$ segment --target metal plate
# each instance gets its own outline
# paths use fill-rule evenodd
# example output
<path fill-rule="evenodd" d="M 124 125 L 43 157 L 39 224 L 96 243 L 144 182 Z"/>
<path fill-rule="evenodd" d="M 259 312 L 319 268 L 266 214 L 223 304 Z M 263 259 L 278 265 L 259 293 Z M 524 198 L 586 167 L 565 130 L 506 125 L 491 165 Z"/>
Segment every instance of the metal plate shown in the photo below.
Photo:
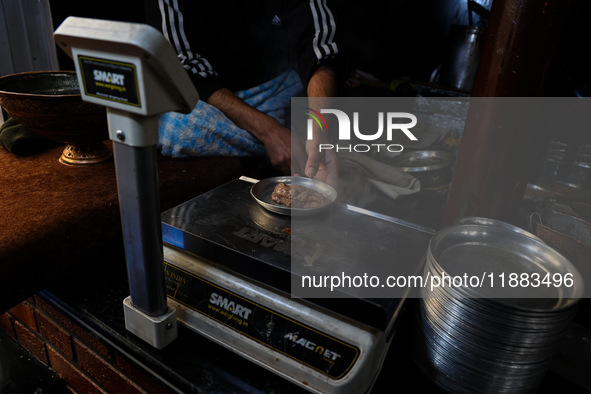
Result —
<path fill-rule="evenodd" d="M 310 178 L 295 176 L 282 176 L 280 177 L 274 177 L 261 180 L 252 186 L 250 193 L 255 200 L 264 208 L 272 212 L 284 215 L 301 216 L 316 214 L 326 209 L 336 200 L 337 194 L 336 190 L 329 185 L 319 181 Z M 282 182 L 288 185 L 299 185 L 320 193 L 327 198 L 327 202 L 319 207 L 311 208 L 299 208 L 287 207 L 277 203 L 272 200 L 272 194 L 275 187 Z"/>
<path fill-rule="evenodd" d="M 455 161 L 455 156 L 450 152 L 438 150 L 424 150 L 422 151 L 412 151 L 407 153 L 403 153 L 393 159 L 391 164 L 402 169 L 403 171 L 411 173 L 433 171 L 451 167 Z"/>
<path fill-rule="evenodd" d="M 529 237 L 536 239 L 540 242 L 544 242 L 544 241 L 530 232 L 523 229 L 514 225 L 502 221 L 484 217 L 464 217 L 456 220 L 454 222 L 455 225 L 469 224 L 487 226 L 496 226 L 501 227 L 506 229 L 523 235 Z"/>
<path fill-rule="evenodd" d="M 577 311 L 576 307 L 583 293 L 583 278 L 569 261 L 539 240 L 505 223 L 490 219 L 476 217 L 458 220 L 454 225 L 437 231 L 431 240 L 425 259 L 425 273 L 440 276 L 444 273 L 456 277 L 466 272 L 468 277 L 485 272 L 483 280 L 493 275 L 515 273 L 528 275 L 535 273 L 558 273 L 562 276 L 573 274 L 573 286 L 550 286 L 549 291 L 540 291 L 542 284 L 524 293 L 506 291 L 498 287 L 512 287 L 506 281 L 504 286 L 497 282 L 495 292 L 478 286 L 437 286 L 429 297 L 420 298 L 417 310 L 412 348 L 413 356 L 425 374 L 446 392 L 472 392 L 474 387 L 486 387 L 489 392 L 511 391 L 534 392 L 559 346 L 563 334 Z"/>
<path fill-rule="evenodd" d="M 510 289 L 508 285 L 500 289 L 498 282 L 496 286 L 460 289 L 475 297 L 494 298 L 503 303 L 511 303 L 511 307 L 518 308 L 513 304 L 516 299 L 521 299 L 519 309 L 538 310 L 537 305 L 543 299 L 553 299 L 554 310 L 565 309 L 575 304 L 583 294 L 583 280 L 581 274 L 573 264 L 549 246 L 534 237 L 524 235 L 504 227 L 486 225 L 462 224 L 448 227 L 439 231 L 431 240 L 428 259 L 433 267 L 451 276 L 464 275 L 491 275 L 498 279 L 499 275 L 513 273 L 528 275 L 537 274 L 542 278 L 547 274 L 572 275 L 572 286 L 542 286 Z"/>

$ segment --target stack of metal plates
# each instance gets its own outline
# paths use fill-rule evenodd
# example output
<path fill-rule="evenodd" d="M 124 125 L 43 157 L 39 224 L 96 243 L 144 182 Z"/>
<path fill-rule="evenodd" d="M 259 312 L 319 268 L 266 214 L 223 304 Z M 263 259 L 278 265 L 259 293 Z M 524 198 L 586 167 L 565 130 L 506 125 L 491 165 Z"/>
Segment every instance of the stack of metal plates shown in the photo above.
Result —
<path fill-rule="evenodd" d="M 424 258 L 424 277 L 429 285 L 423 289 L 416 313 L 416 325 L 412 347 L 413 356 L 425 373 L 439 386 L 447 391 L 456 393 L 491 392 L 533 392 L 544 376 L 583 295 L 583 283 L 581 275 L 570 262 L 539 239 L 502 222 L 475 220 L 456 224 L 438 231 L 432 238 Z"/>

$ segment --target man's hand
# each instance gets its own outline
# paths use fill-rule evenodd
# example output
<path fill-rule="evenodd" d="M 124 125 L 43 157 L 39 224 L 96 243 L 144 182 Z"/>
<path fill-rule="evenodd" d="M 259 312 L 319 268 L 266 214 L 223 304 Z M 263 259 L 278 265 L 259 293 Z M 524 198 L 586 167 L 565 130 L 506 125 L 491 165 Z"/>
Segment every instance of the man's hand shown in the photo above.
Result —
<path fill-rule="evenodd" d="M 305 161 L 305 153 L 303 144 L 295 144 L 292 147 L 291 135 L 291 131 L 282 125 L 276 120 L 252 107 L 247 104 L 227 89 L 221 89 L 216 91 L 209 97 L 207 102 L 221 111 L 235 124 L 239 127 L 246 130 L 263 143 L 268 157 L 272 165 L 284 174 L 289 175 L 295 172 L 301 172 L 303 168 L 292 168 L 292 162 L 299 163 Z"/>
<path fill-rule="evenodd" d="M 306 150 L 308 155 L 308 159 L 306 163 L 306 170 L 305 175 L 309 177 L 323 182 L 336 187 L 339 177 L 339 161 L 336 153 L 332 150 L 330 150 L 319 152 L 319 146 L 317 142 L 313 141 L 308 141 L 306 144 Z"/>
<path fill-rule="evenodd" d="M 292 135 L 291 131 L 274 119 L 250 106 L 240 99 L 227 89 L 219 89 L 208 98 L 207 102 L 220 110 L 239 127 L 248 131 L 263 143 L 268 157 L 272 165 L 286 175 L 304 175 L 337 186 L 339 162 L 336 154 L 332 151 L 319 152 L 319 143 L 328 143 L 328 136 L 321 133 L 314 132 L 314 140 L 304 142 Z M 314 73 L 308 85 L 309 107 L 314 108 L 321 108 L 325 103 L 324 98 L 336 96 L 336 76 L 333 70 L 328 67 L 320 66 Z"/>
<path fill-rule="evenodd" d="M 264 145 L 271 164 L 285 175 L 299 174 L 303 173 L 306 154 L 303 143 L 298 139 L 292 137 L 291 130 L 281 125 L 277 122 L 275 126 L 268 129 L 262 138 L 260 138 Z"/>
<path fill-rule="evenodd" d="M 339 173 L 339 161 L 336 153 L 332 150 L 319 151 L 320 144 L 331 142 L 327 133 L 319 130 L 314 123 L 313 139 L 306 141 L 306 151 L 308 158 L 305 167 L 305 172 L 306 176 L 322 181 L 335 187 L 338 181 Z M 330 107 L 330 98 L 337 96 L 337 80 L 335 72 L 330 67 L 324 66 L 320 66 L 314 73 L 311 78 L 307 87 L 308 103 L 309 107 L 318 111 L 322 108 Z"/>

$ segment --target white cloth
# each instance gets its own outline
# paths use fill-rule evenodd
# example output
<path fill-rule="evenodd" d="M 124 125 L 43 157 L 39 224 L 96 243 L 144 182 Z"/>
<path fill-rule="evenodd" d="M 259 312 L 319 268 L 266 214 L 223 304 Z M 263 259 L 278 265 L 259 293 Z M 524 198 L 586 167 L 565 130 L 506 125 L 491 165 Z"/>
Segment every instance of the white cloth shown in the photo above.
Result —
<path fill-rule="evenodd" d="M 342 166 L 354 169 L 361 173 L 371 188 L 392 199 L 396 199 L 401 196 L 414 194 L 420 191 L 421 187 L 419 179 L 405 172 L 398 168 L 372 158 L 362 153 L 343 152 L 339 152 L 339 158 Z M 357 190 L 358 200 L 368 200 L 372 198 L 368 190 L 361 190 L 364 188 L 358 183 L 363 182 L 363 178 L 357 177 L 353 177 L 348 180 L 343 181 L 347 183 L 357 183 L 355 184 L 347 184 L 342 186 L 350 195 L 352 190 Z M 364 197 L 360 196 L 365 193 Z"/>

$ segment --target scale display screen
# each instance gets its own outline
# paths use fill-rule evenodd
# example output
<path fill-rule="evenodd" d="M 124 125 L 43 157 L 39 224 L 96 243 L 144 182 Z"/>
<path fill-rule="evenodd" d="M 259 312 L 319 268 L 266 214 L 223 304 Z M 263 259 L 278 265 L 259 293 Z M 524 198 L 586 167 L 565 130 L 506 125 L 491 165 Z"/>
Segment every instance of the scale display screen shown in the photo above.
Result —
<path fill-rule="evenodd" d="M 137 70 L 135 64 L 109 60 L 93 57 L 78 55 L 78 62 L 83 81 L 83 87 L 85 94 L 90 96 L 136 107 L 141 107 L 139 91 L 138 87 Z"/>

